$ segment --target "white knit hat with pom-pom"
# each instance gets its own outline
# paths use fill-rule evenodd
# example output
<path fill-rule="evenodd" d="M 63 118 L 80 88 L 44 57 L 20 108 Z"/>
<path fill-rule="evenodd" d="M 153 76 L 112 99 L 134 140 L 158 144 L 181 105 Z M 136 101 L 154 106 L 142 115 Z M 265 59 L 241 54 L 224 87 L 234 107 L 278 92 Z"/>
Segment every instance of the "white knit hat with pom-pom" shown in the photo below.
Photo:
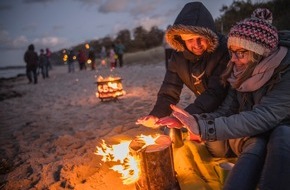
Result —
<path fill-rule="evenodd" d="M 278 45 L 278 33 L 276 28 L 272 24 L 273 19 L 272 14 L 268 9 L 262 8 L 257 8 L 253 13 L 250 18 L 248 18 L 238 23 L 230 29 L 228 36 L 228 48 L 232 45 L 240 47 L 254 52 L 261 55 L 266 56 L 272 51 L 276 49 Z"/>

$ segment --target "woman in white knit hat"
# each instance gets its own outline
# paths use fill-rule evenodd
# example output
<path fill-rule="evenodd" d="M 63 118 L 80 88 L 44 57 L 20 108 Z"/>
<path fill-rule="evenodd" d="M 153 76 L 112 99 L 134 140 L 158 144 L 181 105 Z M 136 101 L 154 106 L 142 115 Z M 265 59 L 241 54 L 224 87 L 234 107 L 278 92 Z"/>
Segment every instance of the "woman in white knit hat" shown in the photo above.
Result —
<path fill-rule="evenodd" d="M 278 34 L 276 29 L 272 24 L 272 13 L 267 9 L 256 9 L 253 13 L 252 17 L 241 21 L 231 28 L 228 37 L 228 47 L 231 57 L 226 70 L 222 76 L 222 83 L 230 83 L 231 88 L 222 106 L 214 112 L 205 114 L 195 115 L 191 115 L 187 112 L 173 105 L 171 106 L 173 110 L 173 116 L 180 121 L 179 125 L 171 123 L 170 119 L 166 118 L 158 120 L 158 125 L 166 125 L 178 128 L 183 127 L 187 128 L 190 133 L 197 135 L 206 142 L 207 147 L 213 156 L 218 157 L 226 157 L 237 156 L 238 160 L 227 178 L 224 189 L 242 190 L 247 189 L 256 189 L 257 186 L 260 190 L 269 189 L 282 190 L 290 188 L 290 92 L 289 88 L 290 84 L 290 53 L 287 47 L 278 46 Z"/>

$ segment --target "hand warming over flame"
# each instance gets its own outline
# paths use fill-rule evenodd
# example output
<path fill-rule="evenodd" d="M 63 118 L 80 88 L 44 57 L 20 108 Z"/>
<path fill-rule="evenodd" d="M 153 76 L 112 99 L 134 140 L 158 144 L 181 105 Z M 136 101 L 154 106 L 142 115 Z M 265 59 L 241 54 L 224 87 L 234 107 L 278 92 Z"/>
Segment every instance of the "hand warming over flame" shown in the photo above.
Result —
<path fill-rule="evenodd" d="M 152 128 L 155 129 L 159 128 L 159 124 L 158 126 L 156 123 L 159 119 L 159 118 L 152 115 L 150 115 L 142 117 L 137 120 L 136 124 L 140 124 L 146 127 Z"/>
<path fill-rule="evenodd" d="M 195 118 L 187 112 L 184 110 L 174 105 L 170 105 L 173 111 L 172 115 L 180 121 L 184 126 L 186 128 L 193 134 L 195 135 L 200 136 L 200 134 L 199 127 Z"/>
<path fill-rule="evenodd" d="M 167 116 L 167 117 L 160 118 L 156 123 L 157 125 L 162 126 L 167 126 L 169 128 L 177 128 L 179 129 L 183 127 L 183 124 L 176 118 L 171 116 Z"/>

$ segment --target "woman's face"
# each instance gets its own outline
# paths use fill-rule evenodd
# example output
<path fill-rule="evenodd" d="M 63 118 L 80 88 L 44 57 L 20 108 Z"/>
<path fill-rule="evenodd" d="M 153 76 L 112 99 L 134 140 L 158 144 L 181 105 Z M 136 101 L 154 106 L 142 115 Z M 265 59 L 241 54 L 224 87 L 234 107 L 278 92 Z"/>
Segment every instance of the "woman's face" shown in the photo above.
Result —
<path fill-rule="evenodd" d="M 194 54 L 199 56 L 203 54 L 207 49 L 209 45 L 208 40 L 205 38 L 201 36 L 194 36 L 194 37 L 188 40 L 184 40 L 186 46 L 188 50 L 192 52 Z"/>
<path fill-rule="evenodd" d="M 247 50 L 237 46 L 232 46 L 234 45 L 230 46 L 229 51 L 231 59 L 230 61 L 234 63 L 235 65 L 239 67 L 240 66 L 245 66 L 250 62 L 250 58 L 249 53 L 251 53 Z"/>

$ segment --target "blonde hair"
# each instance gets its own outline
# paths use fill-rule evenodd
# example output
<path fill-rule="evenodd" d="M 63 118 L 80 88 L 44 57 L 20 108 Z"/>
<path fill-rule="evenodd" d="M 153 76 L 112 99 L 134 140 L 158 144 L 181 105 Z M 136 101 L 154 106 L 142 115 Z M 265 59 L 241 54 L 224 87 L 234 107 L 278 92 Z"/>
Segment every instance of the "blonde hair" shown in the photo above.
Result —
<path fill-rule="evenodd" d="M 234 83 L 232 87 L 234 88 L 238 88 L 244 81 L 251 77 L 252 73 L 256 66 L 257 65 L 258 65 L 261 60 L 262 60 L 263 56 L 258 54 L 251 51 L 249 51 L 249 61 L 244 72 L 243 73 L 239 78 L 238 77 L 235 83 Z M 230 61 L 227 66 L 227 67 L 223 73 L 222 73 L 221 77 L 221 81 L 223 85 L 225 85 L 227 84 L 227 80 L 231 75 L 231 74 L 233 71 L 234 63 Z"/>

